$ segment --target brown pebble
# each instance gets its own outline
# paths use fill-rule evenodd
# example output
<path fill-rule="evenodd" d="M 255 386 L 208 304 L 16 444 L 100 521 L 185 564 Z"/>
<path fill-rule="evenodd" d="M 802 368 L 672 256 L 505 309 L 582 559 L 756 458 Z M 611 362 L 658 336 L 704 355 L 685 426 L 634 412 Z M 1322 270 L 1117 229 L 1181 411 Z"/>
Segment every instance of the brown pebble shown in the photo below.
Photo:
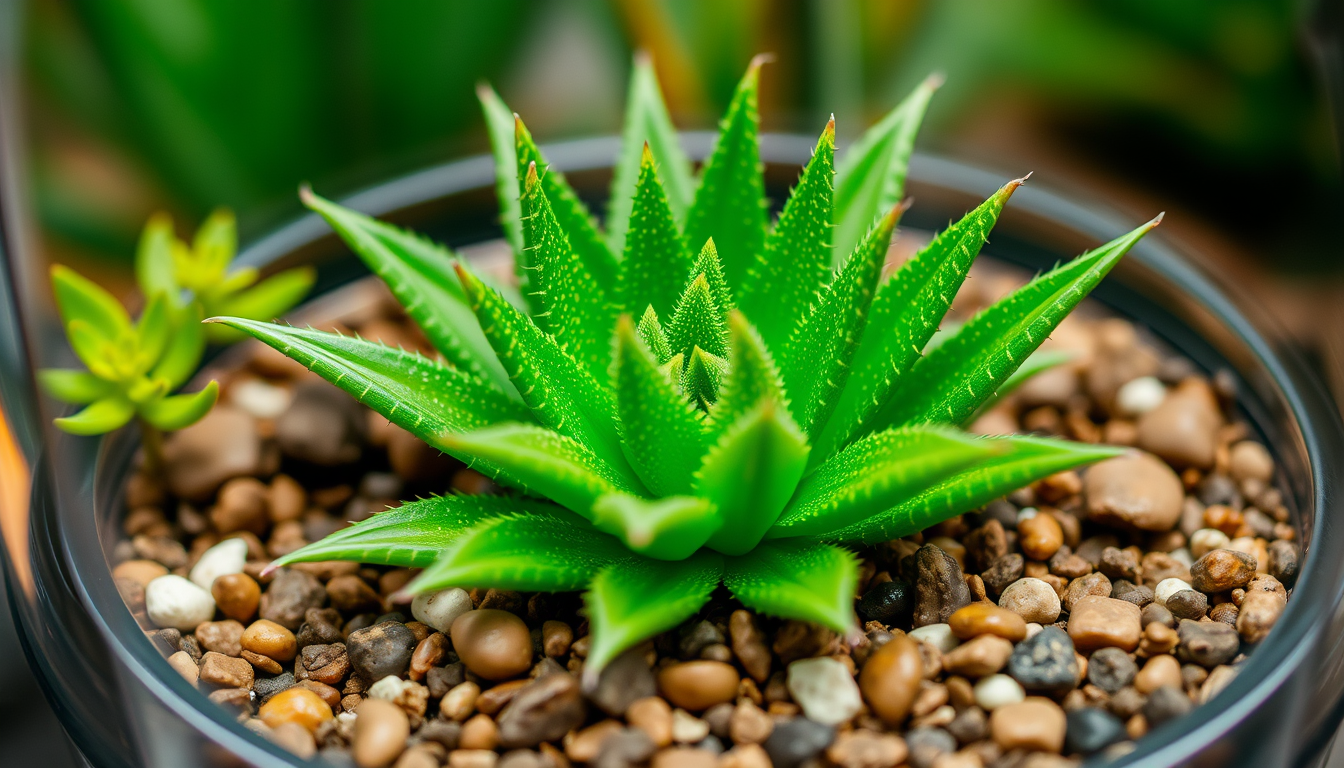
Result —
<path fill-rule="evenodd" d="M 381 596 L 360 577 L 352 574 L 337 576 L 329 580 L 326 586 L 331 605 L 338 610 L 349 613 L 381 612 L 383 607 Z"/>
<path fill-rule="evenodd" d="M 425 744 L 419 744 L 406 750 L 396 761 L 393 768 L 439 768 L 441 762 L 432 748 Z"/>
<path fill-rule="evenodd" d="M 907 744 L 902 738 L 893 734 L 881 733 L 866 729 L 858 729 L 839 733 L 835 740 L 826 750 L 826 757 L 833 763 L 844 768 L 870 768 L 903 765 L 909 753 Z"/>
<path fill-rule="evenodd" d="M 466 681 L 454 687 L 445 694 L 440 703 L 440 709 L 442 716 L 448 719 L 460 722 L 466 720 L 474 710 L 476 702 L 481 692 L 480 686 L 472 681 Z"/>
<path fill-rule="evenodd" d="M 280 663 L 275 660 L 245 649 L 240 651 L 240 656 L 255 668 L 264 673 L 272 675 L 280 674 L 284 669 Z"/>
<path fill-rule="evenodd" d="M 469 719 L 463 724 L 459 740 L 459 749 L 493 750 L 498 744 L 499 740 L 498 729 L 494 721 L 488 716 L 484 714 L 477 714 Z"/>
<path fill-rule="evenodd" d="M 906 718 L 920 689 L 920 683 L 924 676 L 925 670 L 919 643 L 905 635 L 898 635 L 870 655 L 859 674 L 859 686 L 864 698 L 875 713 L 890 726 L 897 726 Z"/>
<path fill-rule="evenodd" d="M 274 622 L 262 619 L 254 622 L 242 633 L 241 640 L 242 647 L 257 654 L 282 662 L 293 661 L 297 652 L 297 643 L 295 635 L 289 630 Z"/>
<path fill-rule="evenodd" d="M 483 691 L 476 699 L 475 703 L 477 711 L 492 716 L 499 712 L 523 689 L 533 681 L 524 679 L 503 682 Z"/>
<path fill-rule="evenodd" d="M 283 723 L 273 728 L 267 733 L 267 738 L 287 751 L 302 759 L 312 758 L 316 751 L 316 744 L 313 733 L 303 726 L 296 723 Z"/>
<path fill-rule="evenodd" d="M 1023 701 L 998 707 L 990 714 L 990 733 L 995 743 L 1006 752 L 1017 749 L 1058 753 L 1062 749 L 1066 726 L 1064 711 L 1051 700 L 1041 697 L 1028 697 Z"/>
<path fill-rule="evenodd" d="M 307 690 L 316 694 L 325 702 L 334 709 L 342 699 L 341 692 L 329 685 L 312 680 L 305 680 L 296 684 L 295 688 Z"/>
<path fill-rule="evenodd" d="M 418 681 L 424 678 L 431 668 L 438 666 L 447 653 L 448 647 L 448 638 L 442 633 L 434 632 L 418 643 L 412 655 L 409 668 L 409 676 L 411 680 Z"/>
<path fill-rule="evenodd" d="M 287 475 L 279 474 L 273 478 L 267 493 L 267 509 L 272 522 L 277 523 L 299 519 L 307 508 L 307 493 L 301 484 Z"/>
<path fill-rule="evenodd" d="M 702 711 L 716 704 L 732 701 L 736 695 L 740 678 L 736 670 L 730 665 L 722 662 L 699 660 L 670 665 L 658 672 L 657 679 L 659 690 L 666 699 L 674 705 L 692 711 Z"/>
<path fill-rule="evenodd" d="M 561 621 L 549 620 L 543 623 L 542 632 L 543 649 L 546 657 L 557 658 L 568 654 L 574 639 L 573 631 L 569 624 Z"/>
<path fill-rule="evenodd" d="M 772 764 L 768 755 L 762 747 L 756 744 L 743 744 L 735 747 L 722 755 L 718 764 L 719 768 L 771 768 Z"/>
<path fill-rule="evenodd" d="M 733 612 L 729 621 L 729 631 L 733 653 L 742 664 L 748 675 L 758 683 L 763 683 L 769 679 L 772 665 L 772 655 L 756 622 L 753 613 L 740 609 Z"/>
<path fill-rule="evenodd" d="M 1068 622 L 1068 633 L 1077 649 L 1085 652 L 1104 647 L 1118 647 L 1126 651 L 1132 651 L 1137 648 L 1142 634 L 1141 611 L 1138 606 L 1125 601 L 1106 597 L 1088 596 L 1080 599 L 1075 605 Z"/>
<path fill-rule="evenodd" d="M 761 744 L 773 732 L 773 722 L 770 717 L 755 704 L 748 700 L 743 700 L 738 703 L 733 712 L 729 724 L 729 731 L 730 737 L 735 744 Z"/>
<path fill-rule="evenodd" d="M 210 520 L 216 531 L 222 535 L 243 531 L 247 531 L 257 535 L 264 535 L 269 523 L 267 516 L 267 488 L 261 481 L 253 477 L 240 477 L 228 481 L 219 489 L 216 507 L 210 512 Z"/>
<path fill-rule="evenodd" d="M 169 569 L 160 563 L 145 559 L 127 560 L 119 564 L 112 570 L 113 579 L 126 579 L 138 584 L 143 588 L 156 578 L 169 574 Z"/>
<path fill-rule="evenodd" d="M 255 615 L 260 601 L 261 589 L 257 582 L 250 576 L 244 573 L 220 575 L 212 583 L 211 592 L 221 613 L 229 618 L 242 622 L 248 622 Z"/>
<path fill-rule="evenodd" d="M 676 747 L 662 750 L 655 754 L 651 762 L 651 768 L 717 768 L 718 762 L 718 756 L 712 751 L 690 747 Z"/>
<path fill-rule="evenodd" d="M 199 669 L 194 659 L 187 653 L 183 651 L 177 651 L 167 658 L 168 662 L 172 668 L 191 684 L 195 684 L 199 678 Z"/>
<path fill-rule="evenodd" d="M 523 674 L 532 667 L 532 643 L 528 627 L 518 616 L 502 610 L 492 609 L 480 609 L 466 612 L 453 621 L 450 632 L 453 648 L 472 672 L 488 680 L 503 680 Z"/>
<path fill-rule="evenodd" d="M 1141 693 L 1148 695 L 1162 686 L 1182 687 L 1182 678 L 1180 665 L 1174 657 L 1168 654 L 1154 656 L 1148 660 L 1134 678 L 1133 685 Z"/>
<path fill-rule="evenodd" d="M 1164 531 L 1173 527 L 1179 519 L 1184 498 L 1184 490 L 1180 479 L 1168 465 L 1150 454 L 1136 453 L 1105 460 L 1089 468 L 1084 478 L 1084 491 L 1089 519 L 1104 524 L 1153 531 Z"/>
<path fill-rule="evenodd" d="M 322 723 L 333 718 L 332 707 L 313 691 L 300 687 L 292 687 L 270 697 L 259 709 L 258 717 L 270 727 L 277 728 L 284 724 L 291 723 L 301 726 L 310 732 L 315 732 Z"/>
<path fill-rule="evenodd" d="M 624 716 L 629 724 L 642 730 L 650 737 L 656 747 L 664 748 L 673 742 L 673 715 L 671 707 L 663 698 L 651 696 L 636 700 L 630 705 Z"/>
<path fill-rule="evenodd" d="M 1064 611 L 1071 613 L 1078 601 L 1088 596 L 1112 597 L 1112 582 L 1102 573 L 1091 573 L 1070 582 L 1061 601 Z"/>
<path fill-rule="evenodd" d="M 607 739 L 623 730 L 622 724 L 615 720 L 604 720 L 576 732 L 565 738 L 564 754 L 569 760 L 579 763 L 586 763 L 594 759 Z"/>
<path fill-rule="evenodd" d="M 1277 622 L 1286 606 L 1285 600 L 1276 592 L 1256 591 L 1248 591 L 1239 609 L 1235 624 L 1242 639 L 1248 643 L 1258 642 L 1264 638 Z"/>
<path fill-rule="evenodd" d="M 1013 642 L 1018 642 L 1026 638 L 1026 621 L 1016 612 L 987 603 L 974 603 L 958 610 L 951 615 L 948 622 L 953 633 L 963 640 L 984 634 L 994 635 Z"/>
<path fill-rule="evenodd" d="M 242 648 L 240 642 L 244 632 L 242 624 L 231 619 L 217 622 L 204 622 L 197 626 L 195 632 L 196 638 L 202 648 L 229 656 L 238 657 Z"/>
<path fill-rule="evenodd" d="M 1265 447 L 1254 441 L 1243 441 L 1232 445 L 1229 455 L 1229 472 L 1239 483 L 1252 479 L 1266 484 L 1272 479 L 1274 468 L 1274 461 Z"/>
<path fill-rule="evenodd" d="M 1194 589 L 1207 594 L 1212 594 L 1246 586 L 1255 577 L 1257 564 L 1255 558 L 1248 554 L 1227 549 L 1215 549 L 1204 554 L 1190 567 L 1191 585 Z"/>
<path fill-rule="evenodd" d="M 1057 520 L 1051 515 L 1042 512 L 1038 513 L 1019 523 L 1017 528 L 1020 546 L 1024 554 L 1030 559 L 1038 561 L 1048 560 L 1064 543 L 1063 531 Z"/>
<path fill-rule="evenodd" d="M 962 675 L 973 678 L 985 677 L 1001 670 L 1012 653 L 1013 643 L 995 635 L 980 635 L 943 655 L 942 667 L 949 673 Z"/>
<path fill-rule="evenodd" d="M 215 652 L 206 652 L 202 658 L 199 670 L 199 681 L 223 687 L 249 689 L 253 686 L 254 675 L 253 667 L 243 659 L 231 657 Z"/>
<path fill-rule="evenodd" d="M 385 768 L 393 763 L 404 751 L 410 732 L 409 720 L 404 710 L 392 702 L 379 699 L 365 699 L 356 711 L 352 748 L 355 764 L 361 768 Z"/>
<path fill-rule="evenodd" d="M 1138 445 L 1143 449 L 1157 455 L 1179 467 L 1210 468 L 1214 463 L 1218 445 L 1217 434 L 1223 422 L 1215 394 L 1205 380 L 1192 377 L 1183 381 L 1168 394 L 1161 404 L 1144 414 L 1138 421 Z"/>

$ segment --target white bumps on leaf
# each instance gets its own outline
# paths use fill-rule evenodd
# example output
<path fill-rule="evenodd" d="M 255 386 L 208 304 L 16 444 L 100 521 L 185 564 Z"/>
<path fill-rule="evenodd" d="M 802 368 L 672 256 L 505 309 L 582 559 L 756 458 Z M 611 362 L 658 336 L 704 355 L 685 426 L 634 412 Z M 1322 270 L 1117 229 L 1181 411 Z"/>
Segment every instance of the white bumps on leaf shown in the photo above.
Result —
<path fill-rule="evenodd" d="M 795 661 L 788 666 L 787 687 L 807 718 L 823 724 L 835 726 L 848 721 L 860 711 L 863 705 L 859 688 L 846 666 L 833 658 L 821 657 Z"/>
<path fill-rule="evenodd" d="M 460 616 L 473 608 L 471 599 L 467 592 L 460 588 L 451 588 L 445 590 L 416 596 L 412 603 L 412 613 L 415 619 L 445 634 L 449 633 L 453 622 Z"/>
<path fill-rule="evenodd" d="M 211 620 L 214 616 L 216 604 L 210 593 L 186 578 L 171 574 L 158 577 L 149 582 L 145 591 L 146 610 L 151 621 L 157 626 L 163 628 L 174 628 L 184 632 L 191 632 L 201 623 Z"/>
<path fill-rule="evenodd" d="M 248 549 L 247 543 L 242 538 L 231 538 L 214 545 L 205 551 L 190 572 L 190 580 L 202 589 L 210 590 L 215 579 L 221 576 L 244 572 Z"/>

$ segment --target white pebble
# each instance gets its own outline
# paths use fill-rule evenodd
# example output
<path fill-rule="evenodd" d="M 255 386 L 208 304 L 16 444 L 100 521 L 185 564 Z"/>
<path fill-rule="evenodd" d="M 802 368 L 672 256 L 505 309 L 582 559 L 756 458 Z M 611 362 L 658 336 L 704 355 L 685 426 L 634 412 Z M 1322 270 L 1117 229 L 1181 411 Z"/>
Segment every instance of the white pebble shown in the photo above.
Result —
<path fill-rule="evenodd" d="M 1116 404 L 1119 411 L 1124 415 L 1135 416 L 1143 414 L 1153 410 L 1161 404 L 1166 397 L 1166 388 L 1157 378 L 1146 376 L 1131 380 L 1119 388 L 1116 395 Z"/>
<path fill-rule="evenodd" d="M 807 718 L 823 724 L 835 726 L 846 722 L 856 715 L 863 707 L 860 691 L 853 677 L 846 666 L 829 656 L 795 661 L 789 665 L 787 675 L 787 687 Z"/>
<path fill-rule="evenodd" d="M 1213 528 L 1204 528 L 1196 531 L 1191 535 L 1189 542 L 1191 553 L 1195 558 L 1201 557 L 1208 552 L 1219 549 L 1226 549 L 1230 543 L 1230 538 L 1220 530 Z"/>
<path fill-rule="evenodd" d="M 672 737 L 675 742 L 682 744 L 692 744 L 701 742 L 708 736 L 710 728 L 707 722 L 694 716 L 682 709 L 678 708 L 673 711 L 672 722 Z"/>
<path fill-rule="evenodd" d="M 1194 560 L 1189 549 L 1185 547 L 1180 547 L 1170 552 L 1169 556 L 1176 561 L 1188 568 L 1193 565 Z"/>
<path fill-rule="evenodd" d="M 1019 525 L 1028 520 L 1035 517 L 1038 513 L 1038 509 L 1031 507 L 1026 507 L 1019 510 L 1017 514 L 1017 522 Z"/>
<path fill-rule="evenodd" d="M 396 701 L 406 687 L 416 685 L 412 681 L 403 680 L 395 675 L 389 675 L 375 682 L 367 691 L 366 695 L 371 698 L 382 699 L 390 701 Z"/>
<path fill-rule="evenodd" d="M 959 645 L 960 641 L 953 633 L 949 624 L 945 623 L 938 623 L 916 628 L 907 634 L 914 639 L 931 644 L 943 653 L 949 652 Z"/>
<path fill-rule="evenodd" d="M 460 616 L 473 608 L 471 599 L 467 592 L 460 588 L 451 588 L 446 590 L 416 596 L 412 603 L 412 613 L 415 619 L 445 634 L 449 633 L 453 622 Z"/>
<path fill-rule="evenodd" d="M 175 628 L 184 632 L 193 631 L 199 624 L 213 619 L 216 606 L 215 601 L 209 592 L 183 577 L 171 574 L 158 577 L 149 582 L 145 590 L 146 611 L 151 621 L 157 626 L 163 628 Z"/>
<path fill-rule="evenodd" d="M 243 410 L 258 418 L 265 419 L 276 419 L 288 409 L 292 400 L 292 394 L 288 389 L 276 386 L 257 379 L 247 379 L 234 384 L 229 388 L 230 400 Z"/>
<path fill-rule="evenodd" d="M 1185 581 L 1177 578 L 1167 578 L 1158 583 L 1154 590 L 1154 602 L 1165 607 L 1168 599 L 1173 595 L 1180 591 L 1193 589 L 1191 585 Z"/>
<path fill-rule="evenodd" d="M 1059 617 L 1062 607 L 1059 595 L 1051 585 L 1040 579 L 1029 577 L 1024 577 L 1010 584 L 999 597 L 998 606 L 1017 613 L 1025 620 L 1043 625 L 1055 622 Z"/>
<path fill-rule="evenodd" d="M 190 580 L 205 590 L 210 590 L 215 579 L 221 576 L 244 572 L 248 551 L 247 543 L 242 538 L 229 538 L 211 547 L 205 551 L 190 572 Z"/>
<path fill-rule="evenodd" d="M 1030 639 L 1043 630 L 1044 627 L 1040 624 L 1035 622 L 1028 622 L 1026 626 L 1026 639 Z"/>
<path fill-rule="evenodd" d="M 988 711 L 1004 706 L 1018 703 L 1025 700 L 1025 691 L 1017 681 L 1005 674 L 995 674 L 984 678 L 975 684 L 973 691 L 975 703 L 982 708 Z"/>

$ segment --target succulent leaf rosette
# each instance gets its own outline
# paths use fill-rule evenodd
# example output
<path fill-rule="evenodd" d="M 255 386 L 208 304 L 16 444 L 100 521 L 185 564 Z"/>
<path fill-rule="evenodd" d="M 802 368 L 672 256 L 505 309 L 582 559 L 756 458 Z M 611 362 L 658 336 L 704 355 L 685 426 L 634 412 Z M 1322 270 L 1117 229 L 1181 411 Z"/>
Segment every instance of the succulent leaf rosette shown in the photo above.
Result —
<path fill-rule="evenodd" d="M 618 653 L 697 614 L 721 583 L 745 607 L 770 615 L 816 622 L 842 633 L 853 631 L 858 560 L 851 548 L 911 534 L 1053 473 L 1116 455 L 1114 448 L 1025 436 L 973 437 L 960 430 L 984 405 L 1057 358 L 1032 353 L 1157 219 L 1040 276 L 958 328 L 934 335 L 997 217 L 1022 180 L 1010 181 L 888 275 L 883 267 L 901 213 L 904 181 L 915 133 L 937 82 L 927 81 L 856 143 L 836 171 L 833 119 L 773 226 L 769 222 L 758 142 L 758 60 L 741 80 L 698 178 L 681 150 L 649 62 L 637 60 L 604 232 L 559 171 L 549 167 L 523 123 L 485 86 L 480 93 L 494 145 L 503 227 L 516 259 L 518 289 L 491 284 L 444 247 L 304 192 L 304 198 L 388 286 L 443 357 L 435 359 L 351 337 L 234 318 L 215 318 L 282 351 L 437 449 L 477 468 L 507 490 L 502 495 L 434 497 L 403 504 L 282 557 L 273 565 L 339 559 L 424 569 L 406 589 L 414 595 L 455 587 L 584 592 L 592 639 L 584 672 L 593 675 Z"/>

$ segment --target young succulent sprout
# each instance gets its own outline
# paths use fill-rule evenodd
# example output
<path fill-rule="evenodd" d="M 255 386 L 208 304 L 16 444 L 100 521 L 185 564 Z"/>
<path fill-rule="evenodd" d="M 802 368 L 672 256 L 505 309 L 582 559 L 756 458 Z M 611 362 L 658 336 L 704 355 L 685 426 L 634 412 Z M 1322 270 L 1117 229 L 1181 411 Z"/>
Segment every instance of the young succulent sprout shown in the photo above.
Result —
<path fill-rule="evenodd" d="M 829 122 L 775 224 L 768 225 L 758 144 L 757 61 L 741 80 L 697 183 L 692 179 L 646 59 L 636 61 L 625 134 L 605 234 L 560 172 L 549 167 L 524 125 L 487 86 L 480 93 L 496 154 L 504 231 L 514 250 L 522 292 L 515 299 L 484 281 L 447 249 L 304 191 L 304 198 L 384 281 L 443 357 L 436 360 L 355 338 L 234 318 L 216 318 L 281 350 L 432 446 L 486 473 L 507 490 L 504 496 L 447 496 L 406 503 L 278 559 L 275 564 L 342 559 L 425 569 L 404 591 L 416 595 L 452 587 L 553 591 L 584 590 L 592 636 L 584 671 L 589 682 L 616 654 L 697 614 L 720 583 L 750 609 L 852 632 L 858 562 L 850 547 L 909 535 L 1056 472 L 1117 455 L 1121 449 L 1027 436 L 973 437 L 958 429 L 1026 372 L 1061 361 L 1032 353 L 1157 219 L 1044 274 L 931 345 L 940 323 L 1004 205 L 1024 179 L 1010 181 L 886 277 L 883 266 L 898 219 L 914 133 L 937 82 L 929 80 L 857 143 L 834 179 L 834 124 Z"/>
<path fill-rule="evenodd" d="M 203 417 L 217 400 L 218 386 L 212 381 L 198 393 L 172 395 L 196 370 L 208 341 L 222 343 L 247 337 L 222 325 L 202 325 L 203 317 L 224 312 L 248 318 L 274 318 L 306 296 L 315 276 L 311 268 L 287 270 L 258 283 L 257 269 L 231 269 L 236 250 L 236 224 L 231 211 L 217 209 L 198 230 L 190 246 L 176 237 L 171 218 L 161 212 L 151 217 L 142 234 L 136 256 L 136 279 L 148 303 L 138 322 L 132 323 L 126 310 L 110 293 L 66 267 L 56 266 L 51 273 L 56 300 L 72 348 L 88 370 L 47 369 L 38 373 L 43 387 L 58 400 L 87 406 L 75 415 L 54 420 L 65 431 L 85 435 L 109 433 L 137 417 L 145 434 L 147 457 L 153 465 L 158 460 L 158 432 L 182 429 Z"/>

